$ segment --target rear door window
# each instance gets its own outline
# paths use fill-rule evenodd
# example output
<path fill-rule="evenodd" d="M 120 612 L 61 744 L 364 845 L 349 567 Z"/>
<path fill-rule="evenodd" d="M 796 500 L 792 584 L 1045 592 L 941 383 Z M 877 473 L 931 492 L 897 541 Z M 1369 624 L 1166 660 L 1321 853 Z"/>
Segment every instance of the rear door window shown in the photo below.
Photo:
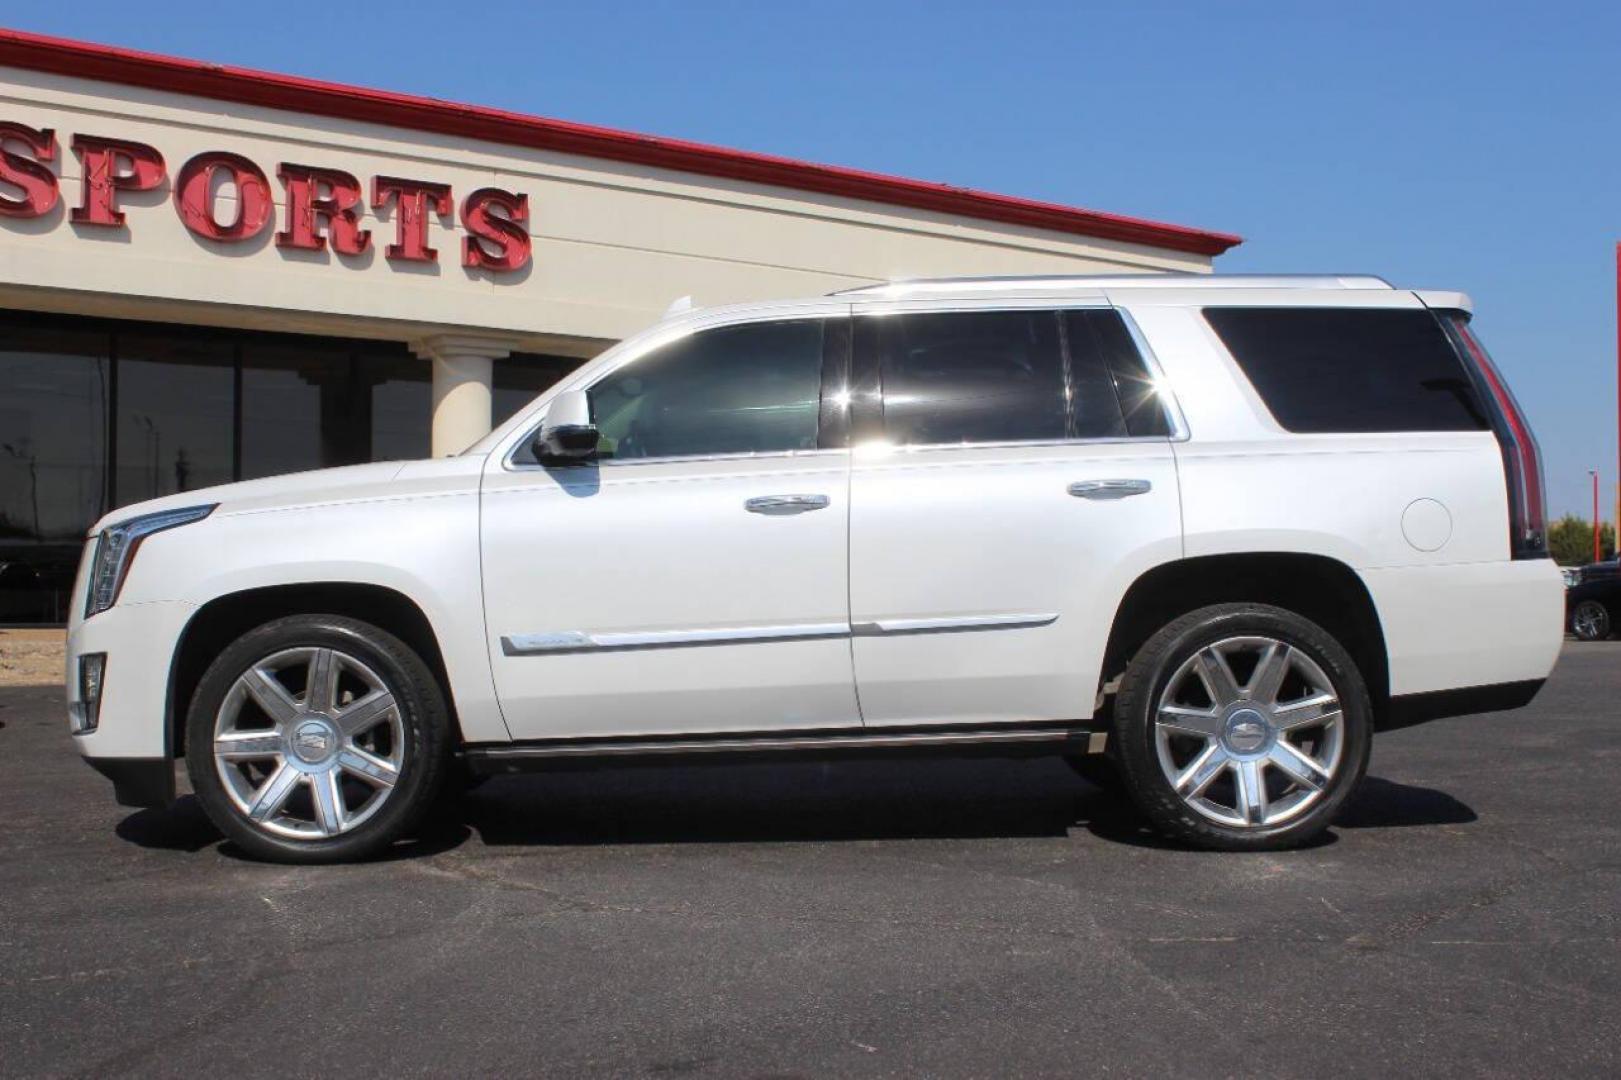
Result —
<path fill-rule="evenodd" d="M 873 372 L 882 391 L 882 436 L 896 445 L 920 446 L 1165 436 L 1169 427 L 1154 384 L 1118 312 L 1111 309 L 964 311 L 888 314 L 857 319 L 856 349 L 861 368 Z"/>
<path fill-rule="evenodd" d="M 1063 439 L 1066 431 L 1064 364 L 1056 318 L 1052 311 L 934 312 L 877 316 L 858 320 L 858 341 L 877 355 L 883 402 L 883 422 L 886 438 L 897 445 L 929 445 Z"/>
<path fill-rule="evenodd" d="M 1297 433 L 1358 433 L 1485 430 L 1490 426 L 1474 385 L 1447 336 L 1431 312 L 1419 309 L 1214 307 L 1203 310 L 1207 320 L 1281 427 Z"/>

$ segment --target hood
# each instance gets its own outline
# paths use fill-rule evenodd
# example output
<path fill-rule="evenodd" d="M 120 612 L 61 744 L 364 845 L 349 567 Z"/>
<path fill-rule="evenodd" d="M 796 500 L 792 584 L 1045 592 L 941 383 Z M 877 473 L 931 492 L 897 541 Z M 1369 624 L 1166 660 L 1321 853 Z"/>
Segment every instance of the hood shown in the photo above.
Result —
<path fill-rule="evenodd" d="M 447 489 L 476 490 L 483 461 L 475 456 L 400 462 L 380 462 L 295 473 L 192 490 L 120 507 L 100 519 L 91 530 L 92 537 L 110 524 L 148 513 L 212 503 L 218 505 L 215 515 L 295 508 L 332 503 L 446 493 Z"/>

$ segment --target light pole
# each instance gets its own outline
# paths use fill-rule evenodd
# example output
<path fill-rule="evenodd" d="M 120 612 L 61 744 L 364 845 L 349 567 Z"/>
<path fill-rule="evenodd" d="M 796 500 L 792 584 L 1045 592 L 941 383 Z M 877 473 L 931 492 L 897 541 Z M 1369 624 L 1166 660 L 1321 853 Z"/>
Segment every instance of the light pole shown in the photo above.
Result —
<path fill-rule="evenodd" d="M 1599 474 L 1597 470 L 1589 470 L 1592 481 L 1593 515 L 1592 524 L 1593 550 L 1593 560 L 1595 564 L 1602 561 L 1601 534 L 1601 526 L 1599 514 Z"/>

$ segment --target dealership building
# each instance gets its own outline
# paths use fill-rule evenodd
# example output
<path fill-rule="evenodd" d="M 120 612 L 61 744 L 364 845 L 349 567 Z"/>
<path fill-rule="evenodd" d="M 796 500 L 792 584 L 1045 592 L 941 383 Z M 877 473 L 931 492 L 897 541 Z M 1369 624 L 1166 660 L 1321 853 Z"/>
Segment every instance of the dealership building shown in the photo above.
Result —
<path fill-rule="evenodd" d="M 929 183 L 415 97 L 0 30 L 0 623 L 60 622 L 85 529 L 111 508 L 180 490 L 309 468 L 458 452 L 578 363 L 652 322 L 682 296 L 699 305 L 814 294 L 911 276 L 1204 271 L 1237 237 Z"/>

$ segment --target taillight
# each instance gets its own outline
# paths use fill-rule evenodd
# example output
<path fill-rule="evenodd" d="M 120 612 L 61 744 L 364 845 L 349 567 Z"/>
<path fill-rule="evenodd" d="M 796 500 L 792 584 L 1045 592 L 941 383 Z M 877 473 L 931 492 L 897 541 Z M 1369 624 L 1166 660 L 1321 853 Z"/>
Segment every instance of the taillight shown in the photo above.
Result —
<path fill-rule="evenodd" d="M 1519 559 L 1548 557 L 1546 534 L 1543 469 L 1539 446 L 1522 410 L 1486 351 L 1469 326 L 1469 315 L 1461 312 L 1445 312 L 1440 316 L 1488 395 L 1493 406 L 1493 428 L 1502 450 L 1509 494 L 1511 557 Z"/>

